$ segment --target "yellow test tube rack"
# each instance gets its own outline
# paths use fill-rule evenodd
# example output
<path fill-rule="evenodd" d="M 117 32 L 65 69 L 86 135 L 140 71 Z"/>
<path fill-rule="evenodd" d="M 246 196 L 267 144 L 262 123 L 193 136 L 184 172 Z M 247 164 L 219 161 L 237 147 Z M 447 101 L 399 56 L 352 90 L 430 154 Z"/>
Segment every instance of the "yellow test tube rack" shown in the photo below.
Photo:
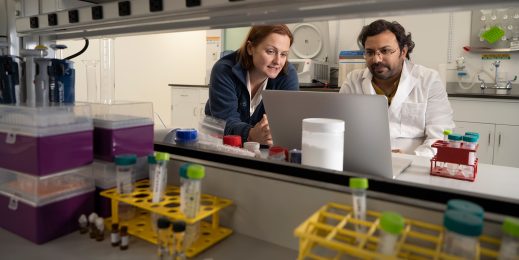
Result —
<path fill-rule="evenodd" d="M 106 219 L 105 224 L 109 230 L 112 223 L 118 223 L 121 225 L 127 225 L 130 234 L 157 245 L 157 238 L 151 225 L 151 213 L 155 213 L 173 220 L 184 220 L 189 225 L 200 221 L 200 236 L 185 252 L 187 257 L 193 257 L 231 235 L 232 230 L 219 225 L 219 211 L 231 205 L 233 201 L 206 194 L 201 195 L 201 206 L 198 215 L 194 218 L 186 218 L 180 211 L 180 188 L 173 186 L 167 186 L 164 198 L 158 203 L 151 203 L 152 193 L 149 189 L 149 180 L 142 180 L 135 183 L 134 192 L 130 194 L 118 194 L 115 188 L 100 192 L 101 196 L 111 199 L 111 203 L 112 217 Z M 134 218 L 127 221 L 123 221 L 119 219 L 118 204 L 121 202 L 134 206 L 138 209 Z"/>
<path fill-rule="evenodd" d="M 445 229 L 441 226 L 405 218 L 405 228 L 400 236 L 396 247 L 397 255 L 391 258 L 377 253 L 376 250 L 380 235 L 379 220 L 381 213 L 367 210 L 366 221 L 358 220 L 353 218 L 352 207 L 336 203 L 327 203 L 294 230 L 295 236 L 299 238 L 299 252 L 298 259 L 302 260 L 317 259 L 315 260 L 336 259 L 373 259 L 443 259 L 447 260 L 460 258 L 442 253 L 441 248 Z M 479 238 L 478 259 L 497 259 L 500 240 L 483 235 Z M 362 229 L 355 228 L 360 226 L 365 227 Z M 364 233 L 356 231 L 364 229 Z"/>

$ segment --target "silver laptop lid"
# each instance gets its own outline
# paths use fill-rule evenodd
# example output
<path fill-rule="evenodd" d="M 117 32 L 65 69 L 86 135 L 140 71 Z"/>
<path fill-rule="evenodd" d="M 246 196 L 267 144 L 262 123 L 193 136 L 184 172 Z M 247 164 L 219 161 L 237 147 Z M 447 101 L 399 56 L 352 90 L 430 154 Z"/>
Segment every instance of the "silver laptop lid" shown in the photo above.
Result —
<path fill-rule="evenodd" d="M 384 96 L 374 95 L 356 95 L 322 92 L 265 90 L 262 94 L 264 104 L 273 138 L 274 145 L 281 146 L 291 149 L 296 148 L 301 149 L 302 119 L 314 117 L 340 119 L 345 121 L 344 154 L 344 163 L 343 170 L 389 178 L 393 178 L 391 151 L 387 104 L 387 100 Z"/>

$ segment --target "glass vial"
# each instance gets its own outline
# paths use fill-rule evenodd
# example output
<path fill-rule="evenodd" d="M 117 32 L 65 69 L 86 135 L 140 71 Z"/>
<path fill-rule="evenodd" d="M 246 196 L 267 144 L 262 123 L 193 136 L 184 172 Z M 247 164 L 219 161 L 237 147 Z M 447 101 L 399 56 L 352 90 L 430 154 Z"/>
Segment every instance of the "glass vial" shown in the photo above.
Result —
<path fill-rule="evenodd" d="M 354 219 L 365 221 L 366 219 L 366 191 L 368 187 L 368 178 L 349 178 L 349 186 L 352 193 L 353 215 Z M 356 232 L 366 233 L 366 227 L 357 223 L 355 227 Z"/>
<path fill-rule="evenodd" d="M 111 234 L 110 235 L 110 239 L 112 247 L 116 247 L 120 245 L 120 241 L 119 226 L 117 223 L 113 223 L 112 226 Z"/>
<path fill-rule="evenodd" d="M 122 225 L 120 231 L 120 249 L 123 250 L 127 250 L 129 246 L 129 239 L 128 226 L 126 226 Z"/>
<path fill-rule="evenodd" d="M 170 232 L 169 228 L 171 224 L 169 220 L 166 218 L 162 217 L 158 219 L 156 223 L 157 227 L 157 250 L 158 259 L 169 259 L 169 255 L 170 255 L 169 251 L 170 241 Z"/>

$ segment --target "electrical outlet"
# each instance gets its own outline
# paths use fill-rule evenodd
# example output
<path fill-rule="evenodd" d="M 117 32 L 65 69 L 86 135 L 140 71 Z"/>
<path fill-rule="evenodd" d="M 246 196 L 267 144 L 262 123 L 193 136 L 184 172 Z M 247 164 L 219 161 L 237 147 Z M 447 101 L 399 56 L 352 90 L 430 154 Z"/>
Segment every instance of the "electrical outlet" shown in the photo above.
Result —
<path fill-rule="evenodd" d="M 30 17 L 30 28 L 38 28 L 39 26 L 39 22 L 38 17 Z"/>
<path fill-rule="evenodd" d="M 56 13 L 51 13 L 53 14 L 48 14 L 48 22 L 49 26 L 56 26 L 58 24 L 58 20 L 57 15 Z"/>
<path fill-rule="evenodd" d="M 150 12 L 154 12 L 163 11 L 163 1 L 161 0 L 150 0 L 149 3 L 150 8 Z"/>
<path fill-rule="evenodd" d="M 186 0 L 186 7 L 191 7 L 200 6 L 201 4 L 201 0 Z"/>
<path fill-rule="evenodd" d="M 92 18 L 94 20 L 98 20 L 103 19 L 103 7 L 101 6 L 94 6 L 91 8 Z"/>
<path fill-rule="evenodd" d="M 72 10 L 68 11 L 69 24 L 70 23 L 78 23 L 79 21 L 79 14 L 78 10 Z"/>
<path fill-rule="evenodd" d="M 131 5 L 130 1 L 122 1 L 118 3 L 119 15 L 120 16 L 126 16 L 131 15 Z"/>

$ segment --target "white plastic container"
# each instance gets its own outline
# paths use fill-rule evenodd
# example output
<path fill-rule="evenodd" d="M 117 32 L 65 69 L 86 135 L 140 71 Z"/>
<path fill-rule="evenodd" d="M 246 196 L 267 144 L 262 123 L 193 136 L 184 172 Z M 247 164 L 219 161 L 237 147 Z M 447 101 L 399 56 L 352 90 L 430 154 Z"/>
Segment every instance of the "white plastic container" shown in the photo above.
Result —
<path fill-rule="evenodd" d="M 302 120 L 302 164 L 307 165 L 321 167 L 339 171 L 343 170 L 344 137 L 345 124 L 344 120 L 321 118 L 307 118 Z"/>

